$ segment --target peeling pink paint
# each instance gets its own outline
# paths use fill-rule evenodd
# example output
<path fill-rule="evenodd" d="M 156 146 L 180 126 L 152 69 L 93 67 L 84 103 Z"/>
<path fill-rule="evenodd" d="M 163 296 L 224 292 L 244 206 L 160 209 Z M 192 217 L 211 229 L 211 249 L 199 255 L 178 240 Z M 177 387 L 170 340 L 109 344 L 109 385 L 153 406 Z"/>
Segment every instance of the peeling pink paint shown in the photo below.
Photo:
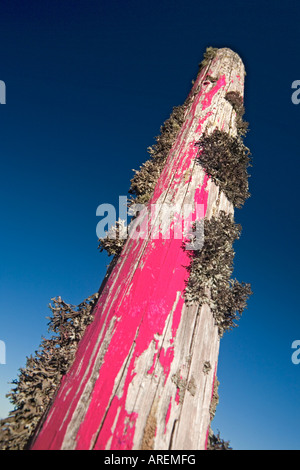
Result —
<path fill-rule="evenodd" d="M 162 347 L 159 358 L 160 362 L 163 367 L 164 372 L 165 376 L 165 383 L 167 379 L 169 374 L 172 362 L 174 358 L 174 347 L 172 346 L 165 351 Z"/>
<path fill-rule="evenodd" d="M 158 353 L 158 351 L 156 351 L 153 358 L 153 363 L 150 369 L 149 369 L 147 373 L 149 374 L 153 374 L 153 373 L 155 369 L 156 361 Z"/>
<path fill-rule="evenodd" d="M 216 85 L 207 93 L 205 95 L 202 102 L 202 110 L 204 110 L 208 107 L 211 106 L 211 103 L 214 96 L 221 88 L 225 87 L 226 83 L 226 79 L 225 75 L 224 75 L 220 77 L 216 83 Z"/>
<path fill-rule="evenodd" d="M 120 257 L 108 280 L 95 309 L 95 319 L 87 329 L 79 345 L 75 360 L 70 370 L 63 379 L 60 389 L 49 414 L 32 448 L 37 449 L 60 449 L 63 445 L 66 432 L 86 386 L 93 377 L 93 387 L 88 399 L 88 406 L 76 434 L 75 449 L 82 449 L 132 449 L 136 422 L 139 414 L 126 408 L 126 400 L 129 388 L 136 378 L 135 363 L 150 346 L 153 339 L 156 343 L 153 363 L 147 374 L 154 374 L 158 359 L 164 370 L 165 382 L 169 375 L 174 355 L 174 340 L 182 318 L 183 295 L 176 299 L 177 292 L 184 292 L 188 273 L 186 267 L 191 262 L 188 253 L 182 249 L 182 240 L 166 239 L 153 239 L 147 244 L 141 239 L 127 241 Z M 169 190 L 176 192 L 176 188 L 182 181 L 182 175 L 190 169 L 198 151 L 195 139 L 186 146 L 184 136 L 187 129 L 195 118 L 197 107 L 201 104 L 203 110 L 209 107 L 215 94 L 227 84 L 223 75 L 209 93 L 201 92 L 195 97 L 188 116 L 169 154 L 168 160 L 155 188 L 153 195 L 149 203 L 155 203 L 164 191 Z M 162 335 L 168 319 L 172 313 L 171 347 L 159 349 L 159 340 L 154 339 L 158 335 Z M 204 206 L 203 218 L 206 212 L 208 196 L 207 187 L 208 177 L 205 176 L 203 183 L 195 192 L 194 202 Z M 115 321 L 103 358 L 103 362 L 96 374 L 92 371 L 109 327 Z M 126 375 L 120 390 L 116 379 L 124 364 L 124 358 L 128 358 Z M 197 122 L 196 132 L 201 132 L 203 124 L 211 114 L 211 110 Z M 171 397 L 166 417 L 166 427 L 171 413 Z M 179 388 L 174 401 L 179 404 Z"/>
<path fill-rule="evenodd" d="M 179 388 L 177 388 L 176 392 L 175 401 L 178 406 L 180 402 L 180 399 Z"/>

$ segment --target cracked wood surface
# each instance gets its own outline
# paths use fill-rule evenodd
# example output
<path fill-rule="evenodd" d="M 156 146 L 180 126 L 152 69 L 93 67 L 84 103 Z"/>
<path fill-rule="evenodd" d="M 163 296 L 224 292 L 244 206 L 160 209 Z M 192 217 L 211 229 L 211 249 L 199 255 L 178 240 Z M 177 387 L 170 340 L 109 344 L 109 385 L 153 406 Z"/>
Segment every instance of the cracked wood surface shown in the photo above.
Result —
<path fill-rule="evenodd" d="M 208 306 L 187 305 L 184 300 L 184 291 L 190 260 L 181 240 L 172 237 L 168 239 L 154 238 L 150 232 L 145 240 L 128 238 L 120 256 L 113 266 L 101 293 L 94 311 L 95 317 L 93 323 L 89 325 L 79 345 L 74 362 L 64 379 L 31 449 L 174 449 L 178 450 L 205 449 L 210 422 L 209 412 L 219 351 L 218 329 Z M 229 49 L 219 49 L 213 60 L 201 70 L 190 93 L 191 99 L 185 115 L 185 121 L 173 145 L 149 203 L 171 203 L 180 208 L 189 203 L 192 211 L 184 216 L 193 220 L 197 217 L 211 217 L 220 211 L 233 212 L 232 205 L 195 160 L 198 149 L 195 144 L 204 132 L 209 133 L 217 128 L 236 136 L 236 113 L 225 98 L 227 91 L 236 91 L 243 96 L 244 78 L 244 67 L 239 57 Z M 161 221 L 161 231 L 172 230 L 170 221 L 165 219 Z M 134 221 L 137 227 L 143 225 L 142 214 Z M 197 204 L 203 205 L 203 213 L 197 214 Z M 212 368 L 204 368 L 209 363 Z M 160 216 L 152 214 L 149 218 Z"/>

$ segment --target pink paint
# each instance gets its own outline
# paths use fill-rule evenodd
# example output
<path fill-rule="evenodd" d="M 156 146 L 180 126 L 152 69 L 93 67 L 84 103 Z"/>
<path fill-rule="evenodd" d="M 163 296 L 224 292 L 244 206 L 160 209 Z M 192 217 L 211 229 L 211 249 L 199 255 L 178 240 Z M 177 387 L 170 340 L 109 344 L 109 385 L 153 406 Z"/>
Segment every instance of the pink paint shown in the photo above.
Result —
<path fill-rule="evenodd" d="M 121 410 L 118 417 L 118 423 L 115 427 L 114 433 L 112 433 L 112 425 L 113 425 L 117 409 L 120 407 L 120 400 L 116 397 L 114 397 L 115 404 L 112 403 L 112 408 L 109 408 L 108 414 L 101 432 L 101 436 L 98 437 L 96 447 L 95 445 L 95 450 L 99 449 L 104 450 L 107 443 L 111 440 L 110 448 L 117 450 L 128 450 L 132 449 L 133 444 L 133 440 L 136 420 L 138 416 L 137 413 L 128 414 L 125 409 L 121 405 Z M 80 450 L 80 445 L 76 448 Z"/>
<path fill-rule="evenodd" d="M 164 347 L 163 349 L 162 347 L 159 358 L 160 362 L 163 367 L 164 372 L 165 376 L 165 384 L 168 377 L 173 359 L 174 359 L 174 347 L 172 346 L 165 351 Z"/>
<path fill-rule="evenodd" d="M 225 75 L 222 75 L 216 83 L 216 84 L 210 91 L 206 93 L 202 102 L 202 110 L 204 110 L 211 105 L 212 100 L 216 93 L 222 88 L 226 86 L 226 79 Z"/>
<path fill-rule="evenodd" d="M 158 353 L 157 350 L 155 354 L 154 353 L 153 363 L 151 367 L 147 372 L 149 374 L 153 374 L 153 373 L 155 369 L 156 361 Z"/>
<path fill-rule="evenodd" d="M 178 406 L 180 401 L 179 389 L 178 387 L 176 391 L 175 401 Z"/>

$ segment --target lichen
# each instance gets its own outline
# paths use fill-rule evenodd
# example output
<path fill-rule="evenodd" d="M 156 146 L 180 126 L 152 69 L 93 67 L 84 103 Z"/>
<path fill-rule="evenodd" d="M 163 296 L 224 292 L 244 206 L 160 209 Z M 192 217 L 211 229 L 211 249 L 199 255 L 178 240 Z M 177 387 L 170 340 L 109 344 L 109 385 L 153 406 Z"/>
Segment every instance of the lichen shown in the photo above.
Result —
<path fill-rule="evenodd" d="M 233 450 L 231 446 L 230 445 L 230 441 L 224 441 L 220 436 L 220 432 L 218 431 L 216 435 L 211 431 L 209 434 L 207 446 L 207 450 Z"/>
<path fill-rule="evenodd" d="M 230 441 L 224 441 L 220 436 L 219 430 L 215 435 L 210 424 L 207 446 L 206 450 L 232 450 L 232 447 L 230 445 Z M 215 377 L 212 396 L 211 402 L 209 410 L 210 416 L 210 421 L 212 421 L 215 415 L 217 406 L 219 402 L 219 398 L 218 389 L 220 384 L 216 376 Z"/>
<path fill-rule="evenodd" d="M 119 219 L 114 225 L 110 227 L 109 231 L 107 233 L 105 238 L 98 239 L 99 244 L 98 248 L 101 252 L 105 250 L 109 256 L 116 255 L 118 256 L 121 252 L 125 242 L 127 232 L 127 228 L 124 220 Z"/>
<path fill-rule="evenodd" d="M 228 92 L 225 96 L 225 99 L 231 104 L 236 113 L 236 126 L 238 135 L 243 136 L 245 136 L 248 130 L 249 123 L 243 120 L 243 117 L 245 113 L 245 109 L 243 103 L 243 98 L 239 93 L 235 91 L 230 91 L 232 92 Z"/>
<path fill-rule="evenodd" d="M 63 376 L 69 369 L 74 359 L 78 344 L 86 328 L 93 320 L 92 313 L 98 294 L 94 294 L 85 300 L 76 307 L 66 303 L 59 297 L 51 299 L 53 303 L 49 305 L 53 315 L 49 319 L 49 330 L 55 334 L 48 339 L 43 338 L 39 348 L 34 355 L 27 358 L 26 366 L 20 369 L 19 377 L 12 382 L 15 386 L 7 396 L 14 407 L 7 418 L 0 421 L 0 450 L 24 450 L 32 437 L 44 413 L 47 409 L 59 386 Z"/>
<path fill-rule="evenodd" d="M 211 62 L 215 57 L 218 50 L 218 48 L 211 47 L 207 47 L 205 52 L 204 55 L 203 59 L 199 65 L 199 72 L 205 67 L 211 63 Z"/>
<path fill-rule="evenodd" d="M 240 137 L 231 137 L 226 132 L 216 129 L 211 135 L 203 135 L 196 144 L 200 148 L 197 157 L 199 162 L 203 167 L 206 172 L 225 194 L 230 202 L 236 207 L 240 208 L 244 203 L 246 199 L 250 197 L 248 181 L 249 175 L 247 170 L 250 165 L 251 167 L 250 151 L 243 143 Z"/>
<path fill-rule="evenodd" d="M 148 148 L 148 153 L 150 154 L 150 158 L 141 166 L 139 170 L 133 170 L 135 174 L 131 181 L 131 185 L 129 191 L 130 194 L 134 195 L 132 202 L 145 204 L 150 200 L 159 177 L 164 166 L 169 153 L 172 147 L 184 121 L 184 114 L 188 103 L 185 103 L 181 106 L 174 107 L 170 116 L 161 127 L 161 133 L 156 138 L 156 143 L 152 146 Z"/>
<path fill-rule="evenodd" d="M 210 420 L 212 421 L 215 415 L 217 406 L 219 402 L 219 398 L 218 389 L 220 384 L 216 376 L 214 380 L 214 381 L 212 397 L 209 410 L 210 416 Z"/>
<path fill-rule="evenodd" d="M 178 372 L 172 376 L 171 379 L 172 381 L 176 386 L 178 390 L 179 402 L 181 404 L 183 403 L 185 392 L 187 391 L 193 396 L 195 396 L 196 392 L 197 389 L 195 380 L 193 376 L 192 376 L 190 380 L 184 379 L 180 376 L 180 371 L 176 371 Z"/>
<path fill-rule="evenodd" d="M 237 326 L 236 322 L 242 314 L 247 304 L 247 300 L 251 292 L 250 284 L 240 283 L 236 279 L 232 279 L 234 254 L 233 243 L 240 237 L 241 226 L 235 223 L 232 215 L 228 215 L 221 211 L 218 217 L 213 217 L 210 219 L 204 219 L 204 242 L 202 250 L 188 251 L 191 261 L 190 265 L 187 267 L 189 274 L 185 290 L 185 299 L 187 303 L 195 302 L 200 305 L 207 304 L 210 306 L 217 328 L 221 337 L 225 331 L 229 330 Z"/>
<path fill-rule="evenodd" d="M 208 375 L 212 368 L 210 361 L 205 361 L 203 365 L 203 371 L 204 375 Z"/>

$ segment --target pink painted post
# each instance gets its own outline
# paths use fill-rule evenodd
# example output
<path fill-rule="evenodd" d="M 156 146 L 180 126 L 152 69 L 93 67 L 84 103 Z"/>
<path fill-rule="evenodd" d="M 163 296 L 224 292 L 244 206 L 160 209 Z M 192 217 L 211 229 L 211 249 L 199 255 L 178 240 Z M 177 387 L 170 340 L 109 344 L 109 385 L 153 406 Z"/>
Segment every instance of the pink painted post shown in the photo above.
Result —
<path fill-rule="evenodd" d="M 218 355 L 220 337 L 209 305 L 186 304 L 184 293 L 189 274 L 187 268 L 190 264 L 189 252 L 182 247 L 183 239 L 156 237 L 150 231 L 145 238 L 128 238 L 99 298 L 94 311 L 94 321 L 88 327 L 79 345 L 75 359 L 68 373 L 64 376 L 57 394 L 32 445 L 31 449 L 204 449 L 210 422 L 209 410 Z M 184 122 L 177 136 L 148 204 L 173 204 L 180 209 L 189 204 L 190 211 L 183 216 L 180 210 L 176 215 L 181 222 L 192 221 L 199 217 L 197 204 L 203 208 L 202 217 L 210 218 L 220 212 L 233 213 L 233 205 L 195 159 L 199 150 L 196 144 L 204 133 L 209 134 L 215 129 L 225 130 L 229 135 L 236 135 L 235 113 L 225 96 L 230 90 L 243 96 L 244 67 L 239 57 L 229 49 L 217 49 L 215 56 L 201 70 L 192 88 Z M 173 222 L 163 220 L 164 230 L 174 230 Z M 203 373 L 203 362 L 211 363 L 211 372 Z M 154 215 L 148 212 L 150 227 L 154 226 Z M 135 221 L 136 227 L 145 215 L 141 214 Z"/>

